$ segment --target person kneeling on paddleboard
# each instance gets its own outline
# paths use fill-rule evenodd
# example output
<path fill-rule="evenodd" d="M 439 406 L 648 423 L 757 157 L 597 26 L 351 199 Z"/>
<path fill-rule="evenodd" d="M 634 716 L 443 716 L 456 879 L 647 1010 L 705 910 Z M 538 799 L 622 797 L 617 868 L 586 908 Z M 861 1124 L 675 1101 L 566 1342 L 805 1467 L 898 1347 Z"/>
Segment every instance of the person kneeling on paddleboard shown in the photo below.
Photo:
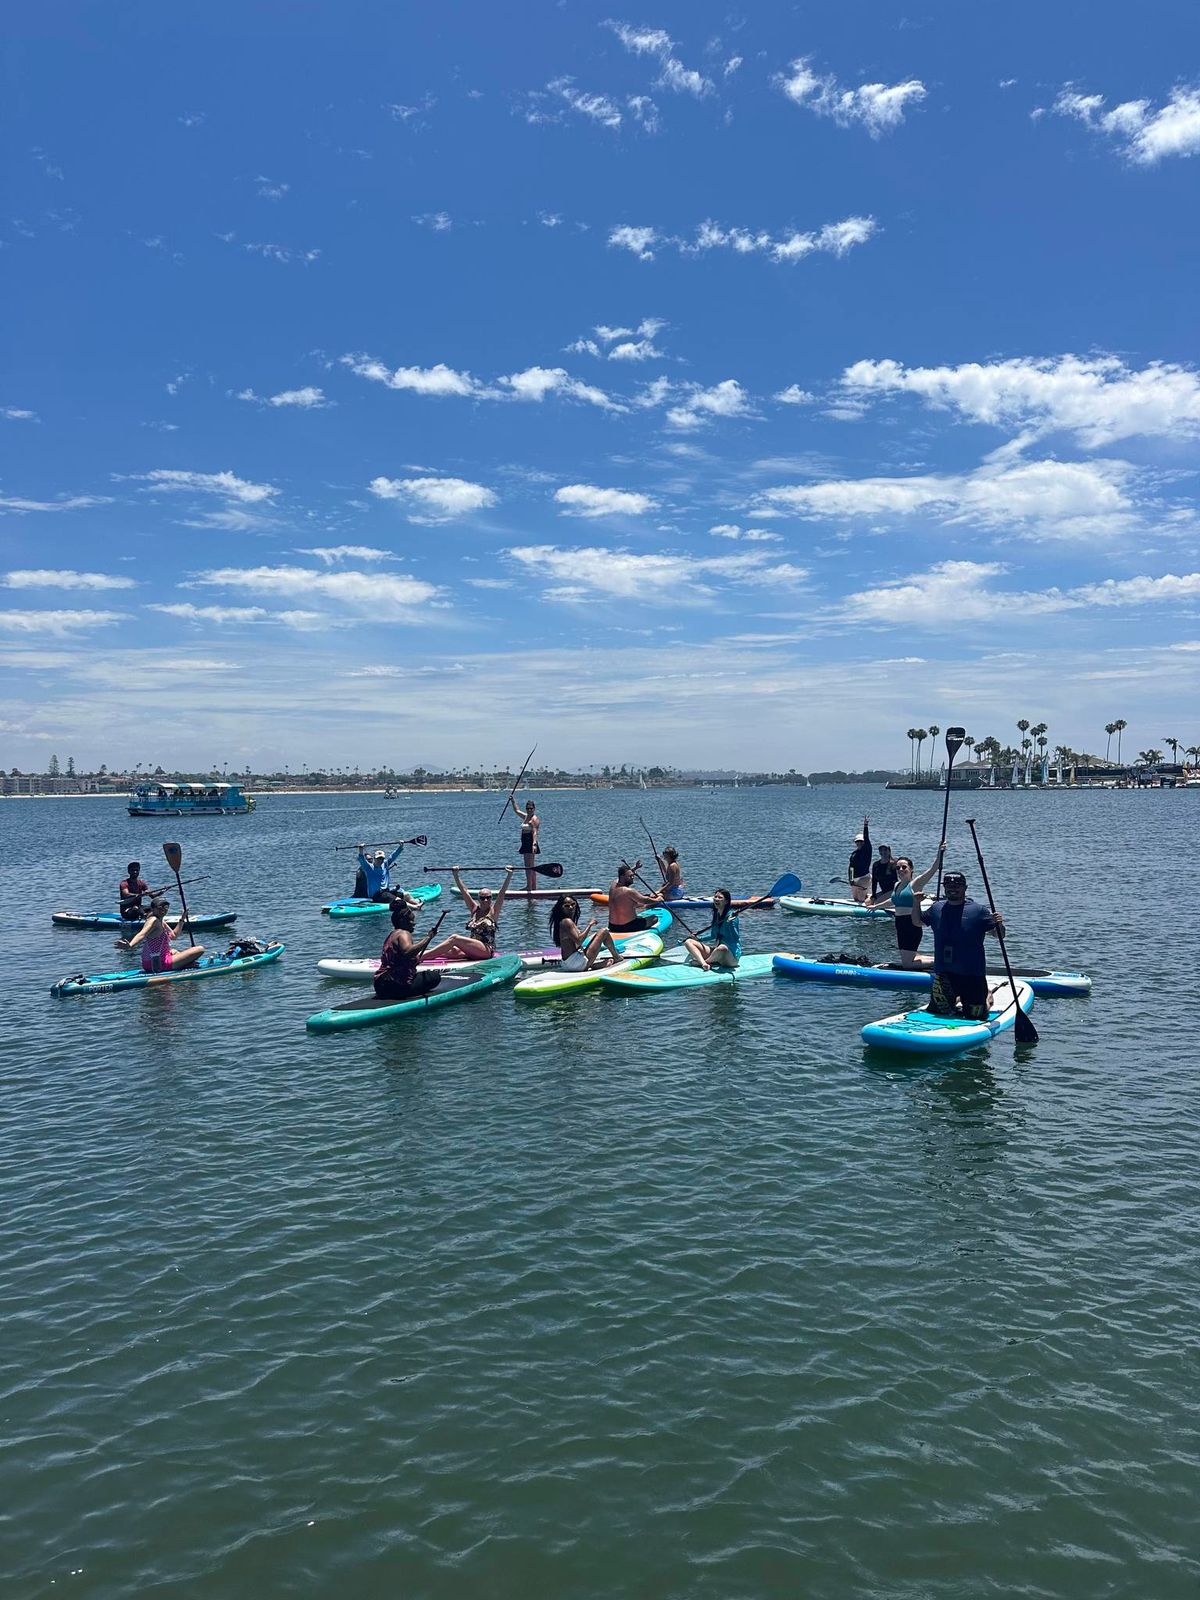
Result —
<path fill-rule="evenodd" d="M 1006 926 L 1000 913 L 967 898 L 965 874 L 954 870 L 943 875 L 944 899 L 930 904 L 922 912 L 922 922 L 934 930 L 933 978 L 928 1012 L 940 1016 L 960 1015 L 971 1020 L 988 1020 L 991 996 L 988 985 L 985 935 L 990 932 L 1004 936 Z"/>
<path fill-rule="evenodd" d="M 871 880 L 872 846 L 869 833 L 869 817 L 864 816 L 863 828 L 861 833 L 855 836 L 853 849 L 848 864 L 848 879 L 853 899 L 861 904 L 867 901 L 870 892 Z"/>
<path fill-rule="evenodd" d="M 896 882 L 889 895 L 880 902 L 872 900 L 871 905 L 889 905 L 894 912 L 895 933 L 901 966 L 906 969 L 930 965 L 929 960 L 918 955 L 924 928 L 921 918 L 921 896 L 926 886 L 937 870 L 945 850 L 945 841 L 939 844 L 933 863 L 923 874 L 913 877 L 913 859 L 903 856 L 896 858 Z"/>
<path fill-rule="evenodd" d="M 610 932 L 603 930 L 593 933 L 596 923 L 595 917 L 582 929 L 578 926 L 580 911 L 578 900 L 572 895 L 562 895 L 556 901 L 550 913 L 551 935 L 563 958 L 558 970 L 564 972 L 576 972 L 593 968 L 607 951 L 610 960 L 619 960 L 619 952 Z"/>
<path fill-rule="evenodd" d="M 660 855 L 655 855 L 663 880 L 661 894 L 664 902 L 682 898 L 684 885 L 678 850 L 672 845 L 668 844 Z"/>
<path fill-rule="evenodd" d="M 140 877 L 141 865 L 136 861 L 130 861 L 127 866 L 127 876 L 119 883 L 119 913 L 122 921 L 139 922 L 144 919 L 143 899 L 150 894 L 150 886 Z"/>
<path fill-rule="evenodd" d="M 193 945 L 175 952 L 170 946 L 180 930 L 171 927 L 167 921 L 169 907 L 166 899 L 156 898 L 151 900 L 149 912 L 140 930 L 127 941 L 117 940 L 118 947 L 132 950 L 140 947 L 141 968 L 143 972 L 154 973 L 181 969 L 196 964 L 205 953 L 203 945 Z"/>
<path fill-rule="evenodd" d="M 476 896 L 465 886 L 457 866 L 451 869 L 455 884 L 468 912 L 465 934 L 453 934 L 429 951 L 430 957 L 459 961 L 485 960 L 495 955 L 498 921 L 515 868 L 510 864 L 499 892 L 494 896 L 490 890 L 480 890 Z"/>
<path fill-rule="evenodd" d="M 646 930 L 655 925 L 653 919 L 643 917 L 638 914 L 647 905 L 661 903 L 661 896 L 645 894 L 633 887 L 635 871 L 641 866 L 640 858 L 632 867 L 624 862 L 618 869 L 616 879 L 610 884 L 608 892 L 608 929 L 610 933 L 626 933 Z"/>
<path fill-rule="evenodd" d="M 374 979 L 374 990 L 377 998 L 388 1001 L 400 1001 L 419 997 L 435 989 L 440 981 L 440 974 L 433 972 L 417 972 L 418 964 L 424 956 L 446 913 L 442 913 L 422 941 L 414 943 L 412 933 L 415 927 L 415 912 L 421 903 L 401 894 L 393 901 L 391 912 L 392 931 L 384 942 L 379 967 Z"/>
<path fill-rule="evenodd" d="M 377 849 L 369 859 L 365 852 L 365 845 L 360 844 L 357 861 L 359 872 L 363 875 L 365 890 L 364 897 L 377 901 L 390 901 L 393 897 L 390 882 L 390 870 L 404 849 L 403 844 L 398 845 L 390 857 L 385 857 L 383 849 Z M 356 878 L 356 893 L 359 886 Z"/>
<path fill-rule="evenodd" d="M 714 892 L 712 904 L 712 921 L 710 927 L 697 936 L 685 941 L 685 947 L 692 962 L 707 971 L 714 967 L 732 969 L 737 967 L 741 953 L 740 923 L 737 914 L 731 911 L 732 901 L 731 891 L 723 887 Z"/>

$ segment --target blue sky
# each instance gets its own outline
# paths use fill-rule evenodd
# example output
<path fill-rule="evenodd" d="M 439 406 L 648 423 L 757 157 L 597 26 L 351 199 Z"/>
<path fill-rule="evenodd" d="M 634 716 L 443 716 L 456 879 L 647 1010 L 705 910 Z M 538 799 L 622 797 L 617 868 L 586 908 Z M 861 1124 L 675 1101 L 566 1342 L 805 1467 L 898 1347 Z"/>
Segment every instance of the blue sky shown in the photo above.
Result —
<path fill-rule="evenodd" d="M 89 764 L 506 764 L 534 742 L 552 762 L 660 761 L 749 768 L 904 763 L 908 725 L 933 720 L 1008 739 L 1019 716 L 1049 723 L 1051 742 L 1104 750 L 1103 722 L 1125 716 L 1128 747 L 1199 741 L 1200 585 L 1195 451 L 1200 415 L 1195 293 L 1200 165 L 1200 14 L 1183 2 L 1130 13 L 1114 3 L 759 6 L 566 4 L 385 6 L 347 1 L 27 6 L 8 34 L 0 261 L 7 310 L 0 377 L 0 761 L 41 768 L 50 750 Z"/>

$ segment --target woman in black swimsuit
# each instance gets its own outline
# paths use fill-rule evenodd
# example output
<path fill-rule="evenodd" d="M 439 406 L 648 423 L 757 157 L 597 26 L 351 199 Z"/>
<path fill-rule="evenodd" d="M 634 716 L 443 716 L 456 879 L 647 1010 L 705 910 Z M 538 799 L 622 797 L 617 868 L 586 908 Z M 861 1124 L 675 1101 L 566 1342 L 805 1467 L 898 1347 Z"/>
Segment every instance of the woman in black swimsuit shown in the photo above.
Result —
<path fill-rule="evenodd" d="M 527 893 L 537 889 L 536 857 L 540 852 L 538 840 L 540 828 L 540 820 L 536 812 L 536 802 L 531 799 L 527 801 L 523 812 L 518 806 L 515 798 L 510 797 L 510 804 L 521 822 L 519 849 L 525 872 Z"/>
<path fill-rule="evenodd" d="M 396 899 L 391 908 L 392 931 L 383 946 L 379 968 L 374 980 L 375 995 L 381 1000 L 398 1001 L 420 997 L 437 987 L 441 975 L 436 972 L 419 972 L 418 967 L 445 914 L 439 917 L 423 940 L 415 944 L 412 938 L 415 921 L 414 909 L 407 899 Z"/>
<path fill-rule="evenodd" d="M 464 885 L 458 866 L 452 869 L 455 884 L 468 912 L 468 919 L 465 932 L 453 934 L 429 951 L 428 957 L 459 961 L 485 960 L 495 955 L 498 921 L 514 869 L 510 866 L 500 889 L 494 897 L 491 891 L 481 889 L 476 896 Z"/>

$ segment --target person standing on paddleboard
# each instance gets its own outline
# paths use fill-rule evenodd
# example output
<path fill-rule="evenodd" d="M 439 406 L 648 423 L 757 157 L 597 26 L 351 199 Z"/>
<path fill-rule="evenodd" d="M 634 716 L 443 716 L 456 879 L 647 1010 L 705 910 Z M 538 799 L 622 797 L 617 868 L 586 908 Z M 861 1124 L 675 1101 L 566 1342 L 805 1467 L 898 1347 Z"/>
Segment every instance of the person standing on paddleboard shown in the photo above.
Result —
<path fill-rule="evenodd" d="M 871 881 L 872 847 L 869 832 L 869 816 L 864 816 L 863 828 L 861 833 L 855 836 L 853 849 L 848 864 L 848 877 L 852 898 L 859 903 L 866 903 L 870 892 Z"/>
<path fill-rule="evenodd" d="M 558 969 L 563 972 L 576 972 L 591 969 L 608 951 L 608 959 L 619 960 L 619 952 L 611 934 L 606 929 L 593 933 L 596 923 L 595 917 L 582 929 L 578 926 L 580 910 L 578 901 L 574 895 L 563 895 L 557 899 L 550 913 L 550 929 L 552 938 L 563 958 Z"/>
<path fill-rule="evenodd" d="M 913 861 L 904 855 L 895 859 L 896 882 L 889 895 L 880 902 L 872 900 L 871 904 L 890 904 L 893 913 L 900 966 L 909 969 L 919 966 L 926 967 L 930 965 L 929 959 L 918 956 L 924 928 L 921 918 L 921 900 L 924 889 L 937 870 L 945 851 L 944 840 L 939 846 L 933 862 L 923 874 L 913 877 Z"/>
<path fill-rule="evenodd" d="M 399 894 L 393 901 L 391 911 L 392 930 L 382 948 L 379 968 L 374 979 L 374 992 L 380 1000 L 397 1001 L 417 998 L 437 988 L 441 974 L 434 972 L 418 972 L 418 966 L 445 915 L 440 916 L 422 942 L 414 943 L 412 936 L 415 925 L 415 913 L 421 903 Z"/>
<path fill-rule="evenodd" d="M 686 940 L 685 947 L 692 962 L 708 972 L 711 968 L 733 969 L 737 967 L 741 953 L 740 924 L 737 914 L 732 912 L 732 895 L 726 887 L 714 891 L 712 906 L 712 919 L 710 927 L 697 936 Z"/>
<path fill-rule="evenodd" d="M 141 865 L 138 861 L 130 861 L 127 866 L 127 876 L 119 883 L 119 913 L 122 921 L 140 922 L 144 919 L 143 899 L 150 894 L 149 885 L 140 877 Z"/>
<path fill-rule="evenodd" d="M 365 888 L 364 897 L 379 902 L 390 901 L 393 897 L 390 882 L 390 871 L 405 847 L 401 842 L 388 858 L 382 849 L 376 849 L 372 857 L 367 857 L 365 844 L 359 844 L 357 862 L 359 871 L 363 877 Z M 356 878 L 356 892 L 359 883 Z"/>
<path fill-rule="evenodd" d="M 536 812 L 536 802 L 532 799 L 527 801 L 523 810 L 518 806 L 514 797 L 510 796 L 510 805 L 521 823 L 519 850 L 525 873 L 525 887 L 530 893 L 538 888 L 538 879 L 536 871 L 536 858 L 540 851 L 539 841 L 540 820 Z"/>
<path fill-rule="evenodd" d="M 683 897 L 684 883 L 678 850 L 669 843 L 660 855 L 656 854 L 656 858 L 663 881 L 661 896 L 664 901 L 676 900 Z"/>
<path fill-rule="evenodd" d="M 640 858 L 632 867 L 623 863 L 618 869 L 616 878 L 608 888 L 608 928 L 610 933 L 624 933 L 642 931 L 654 926 L 653 919 L 643 917 L 639 914 L 646 905 L 661 903 L 661 897 L 644 894 L 633 886 L 635 872 L 641 865 Z"/>
<path fill-rule="evenodd" d="M 934 931 L 933 977 L 928 1012 L 940 1016 L 961 1015 L 969 1019 L 987 1021 L 990 1007 L 985 939 L 987 933 L 1005 934 L 1005 924 L 1002 915 L 966 897 L 966 876 L 957 870 L 943 874 L 944 899 L 929 904 L 921 914 L 923 922 Z"/>
<path fill-rule="evenodd" d="M 140 948 L 141 970 L 149 974 L 182 969 L 193 965 L 205 954 L 203 945 L 195 945 L 173 952 L 171 945 L 179 930 L 171 927 L 167 920 L 169 906 L 165 899 L 155 898 L 151 900 L 149 912 L 141 928 L 128 941 L 118 940 L 117 946 L 130 950 Z"/>
<path fill-rule="evenodd" d="M 465 961 L 485 960 L 495 955 L 499 916 L 515 869 L 510 864 L 500 890 L 495 896 L 488 890 L 480 890 L 476 897 L 464 884 L 459 867 L 452 868 L 453 879 L 468 913 L 465 934 L 454 933 L 429 951 L 429 958 Z"/>

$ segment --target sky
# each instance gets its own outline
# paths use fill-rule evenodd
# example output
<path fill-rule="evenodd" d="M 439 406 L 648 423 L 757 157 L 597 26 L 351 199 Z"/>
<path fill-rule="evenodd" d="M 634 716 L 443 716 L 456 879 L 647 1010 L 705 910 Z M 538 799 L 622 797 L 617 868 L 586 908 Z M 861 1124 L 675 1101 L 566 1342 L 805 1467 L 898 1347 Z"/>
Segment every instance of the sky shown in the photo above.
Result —
<path fill-rule="evenodd" d="M 1120 0 L 729 5 L 572 0 L 385 6 L 360 0 L 25 2 L 5 29 L 0 257 L 0 764 L 41 771 L 52 752 L 88 767 L 517 765 L 534 739 L 550 764 L 656 763 L 763 770 L 905 765 L 908 727 L 933 721 L 1010 741 L 1018 717 L 1048 723 L 1050 744 L 1104 752 L 1104 722 L 1126 718 L 1125 750 L 1200 741 L 1197 247 L 1200 242 L 1200 8 L 1186 0 L 1130 11 Z"/>

